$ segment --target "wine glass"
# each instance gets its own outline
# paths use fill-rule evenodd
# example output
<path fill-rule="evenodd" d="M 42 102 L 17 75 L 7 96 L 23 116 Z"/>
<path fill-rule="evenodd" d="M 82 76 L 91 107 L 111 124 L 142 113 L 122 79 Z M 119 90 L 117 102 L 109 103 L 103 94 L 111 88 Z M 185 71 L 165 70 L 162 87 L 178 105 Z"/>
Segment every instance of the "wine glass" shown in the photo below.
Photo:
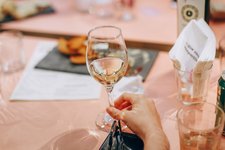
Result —
<path fill-rule="evenodd" d="M 128 55 L 126 46 L 120 28 L 113 26 L 99 26 L 89 31 L 88 36 L 88 41 L 86 55 L 86 64 L 90 75 L 104 86 L 107 92 L 108 96 L 108 101 L 110 106 L 113 106 L 113 95 L 112 93 L 114 85 L 124 76 L 127 70 L 128 64 Z M 113 119 L 105 112 L 99 114 L 96 120 L 96 125 L 103 130 L 107 131 L 111 126 Z"/>

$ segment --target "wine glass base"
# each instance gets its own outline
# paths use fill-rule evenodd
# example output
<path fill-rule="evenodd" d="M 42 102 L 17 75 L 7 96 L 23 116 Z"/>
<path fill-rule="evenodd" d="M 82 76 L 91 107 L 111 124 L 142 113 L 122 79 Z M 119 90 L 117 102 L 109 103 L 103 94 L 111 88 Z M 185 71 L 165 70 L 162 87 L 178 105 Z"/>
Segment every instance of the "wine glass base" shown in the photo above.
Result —
<path fill-rule="evenodd" d="M 111 128 L 112 124 L 114 120 L 109 114 L 105 112 L 100 112 L 102 113 L 99 113 L 96 119 L 96 123 L 95 121 L 97 127 L 101 129 L 102 131 L 109 132 Z"/>
<path fill-rule="evenodd" d="M 99 113 L 96 119 L 96 123 L 95 121 L 97 127 L 103 131 L 106 132 L 110 132 L 111 128 L 112 125 L 114 120 L 109 114 L 105 112 L 100 112 L 102 113 Z M 121 122 L 121 127 L 122 131 L 128 132 L 132 132 L 130 130 L 124 122 Z"/>

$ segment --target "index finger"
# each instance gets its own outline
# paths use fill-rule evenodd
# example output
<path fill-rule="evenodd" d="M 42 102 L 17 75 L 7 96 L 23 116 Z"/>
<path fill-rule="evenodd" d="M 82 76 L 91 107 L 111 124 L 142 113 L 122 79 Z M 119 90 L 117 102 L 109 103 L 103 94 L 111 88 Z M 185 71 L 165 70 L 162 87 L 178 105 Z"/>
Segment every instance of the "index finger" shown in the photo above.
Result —
<path fill-rule="evenodd" d="M 123 94 L 114 102 L 114 106 L 119 109 L 120 109 L 121 105 L 125 103 L 127 103 L 127 106 L 129 104 L 133 105 L 135 103 L 136 99 L 135 97 L 137 96 L 135 94 L 125 93 Z"/>

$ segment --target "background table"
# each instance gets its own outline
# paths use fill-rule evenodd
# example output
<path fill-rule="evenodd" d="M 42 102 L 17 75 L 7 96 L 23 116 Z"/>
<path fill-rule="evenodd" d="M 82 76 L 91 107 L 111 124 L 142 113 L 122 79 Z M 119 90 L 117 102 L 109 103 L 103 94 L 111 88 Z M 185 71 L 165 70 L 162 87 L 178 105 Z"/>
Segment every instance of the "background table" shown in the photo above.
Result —
<path fill-rule="evenodd" d="M 177 13 L 176 8 L 171 2 L 171 0 L 139 0 L 135 1 L 136 4 L 134 8 L 135 19 L 130 21 L 124 22 L 117 19 L 116 17 L 112 18 L 103 19 L 89 14 L 80 12 L 75 10 L 75 4 L 74 0 L 47 0 L 52 2 L 56 10 L 56 13 L 47 15 L 42 15 L 33 17 L 19 21 L 2 24 L 1 29 L 14 29 L 21 30 L 25 32 L 34 34 L 35 33 L 44 33 L 45 35 L 49 34 L 76 35 L 86 35 L 90 29 L 100 25 L 114 25 L 120 27 L 126 40 L 138 41 L 147 43 L 149 47 L 168 51 L 175 41 L 177 37 Z M 210 25 L 215 33 L 218 41 L 225 32 L 225 22 L 210 22 Z"/>

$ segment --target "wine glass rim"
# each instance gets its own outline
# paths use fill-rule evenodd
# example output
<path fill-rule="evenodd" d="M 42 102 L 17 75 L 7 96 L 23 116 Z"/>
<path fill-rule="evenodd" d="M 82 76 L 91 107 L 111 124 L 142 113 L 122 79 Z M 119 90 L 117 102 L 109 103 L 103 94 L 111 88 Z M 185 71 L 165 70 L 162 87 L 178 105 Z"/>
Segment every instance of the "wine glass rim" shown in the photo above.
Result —
<path fill-rule="evenodd" d="M 102 26 L 99 26 L 95 27 L 88 32 L 88 37 L 90 37 L 96 39 L 101 39 L 95 36 L 91 36 L 91 32 L 92 32 L 98 29 L 103 28 L 113 28 L 118 30 L 118 35 L 117 35 L 114 37 L 107 38 L 107 39 L 112 40 L 112 39 L 116 39 L 120 36 L 122 36 L 122 33 L 120 28 L 116 26 L 106 25 Z"/>

